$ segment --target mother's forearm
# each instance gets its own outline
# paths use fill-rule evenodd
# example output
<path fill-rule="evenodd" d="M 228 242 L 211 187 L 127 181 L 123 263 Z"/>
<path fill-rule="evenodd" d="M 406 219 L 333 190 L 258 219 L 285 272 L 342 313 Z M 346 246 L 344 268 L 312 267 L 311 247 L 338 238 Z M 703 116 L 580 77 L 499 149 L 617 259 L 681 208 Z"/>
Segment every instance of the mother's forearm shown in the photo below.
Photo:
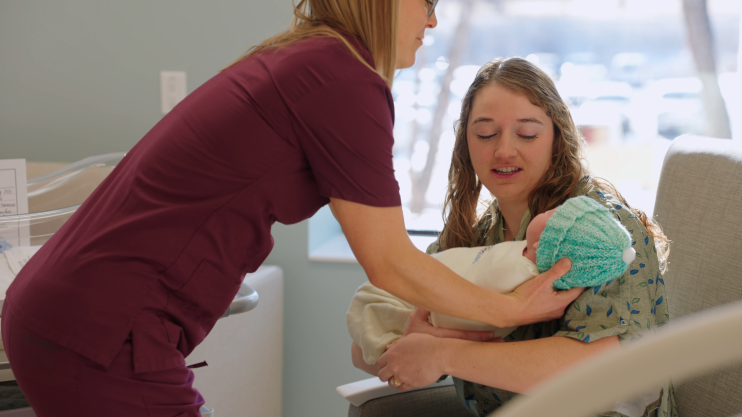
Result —
<path fill-rule="evenodd" d="M 468 381 L 519 393 L 526 393 L 538 384 L 588 358 L 598 353 L 614 349 L 619 347 L 618 336 L 611 336 L 588 343 L 565 337 L 554 337 L 518 342 L 490 343 L 481 343 L 447 338 L 444 343 L 445 349 L 445 367 L 446 373 Z"/>

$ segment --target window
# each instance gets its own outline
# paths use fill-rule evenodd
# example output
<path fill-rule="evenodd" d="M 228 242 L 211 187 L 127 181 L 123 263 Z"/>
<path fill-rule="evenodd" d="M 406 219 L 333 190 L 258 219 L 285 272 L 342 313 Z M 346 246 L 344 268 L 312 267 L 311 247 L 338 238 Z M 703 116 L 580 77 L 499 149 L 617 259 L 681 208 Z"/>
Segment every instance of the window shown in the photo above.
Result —
<path fill-rule="evenodd" d="M 713 42 L 712 52 L 700 76 L 696 63 L 698 54 L 708 53 L 697 41 L 704 36 L 688 37 L 687 33 L 707 33 L 688 27 L 682 0 L 445 0 L 437 7 L 438 27 L 427 32 L 414 67 L 399 72 L 393 89 L 396 111 L 394 165 L 402 196 L 407 227 L 412 230 L 440 230 L 442 226 L 442 204 L 446 190 L 448 169 L 454 142 L 453 124 L 458 117 L 461 100 L 479 67 L 495 57 L 521 56 L 540 66 L 554 79 L 563 98 L 569 100 L 573 117 L 589 143 L 591 171 L 613 182 L 631 205 L 651 213 L 663 158 L 673 139 L 684 132 L 723 137 L 730 134 L 730 119 L 736 137 L 742 136 L 742 102 L 737 92 L 742 91 L 742 79 L 738 69 L 742 0 L 709 0 L 706 6 Z M 717 97 L 707 86 L 718 84 Z M 711 106 L 717 106 L 714 112 L 705 111 Z"/>

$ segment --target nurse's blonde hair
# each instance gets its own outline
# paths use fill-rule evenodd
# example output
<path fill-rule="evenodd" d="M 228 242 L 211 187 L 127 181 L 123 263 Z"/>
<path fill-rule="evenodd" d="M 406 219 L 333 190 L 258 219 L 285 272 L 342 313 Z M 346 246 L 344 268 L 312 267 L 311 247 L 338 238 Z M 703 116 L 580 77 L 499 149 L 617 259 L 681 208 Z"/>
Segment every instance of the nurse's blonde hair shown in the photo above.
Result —
<path fill-rule="evenodd" d="M 282 47 L 299 40 L 314 36 L 331 37 L 343 43 L 354 57 L 381 76 L 391 87 L 396 67 L 396 61 L 400 0 L 300 0 L 294 7 L 294 18 L 289 29 L 274 36 L 253 47 L 235 62 L 236 63 L 250 56 L 270 49 Z M 370 52 L 377 68 L 372 68 L 344 36 L 340 32 L 343 31 L 355 35 Z"/>

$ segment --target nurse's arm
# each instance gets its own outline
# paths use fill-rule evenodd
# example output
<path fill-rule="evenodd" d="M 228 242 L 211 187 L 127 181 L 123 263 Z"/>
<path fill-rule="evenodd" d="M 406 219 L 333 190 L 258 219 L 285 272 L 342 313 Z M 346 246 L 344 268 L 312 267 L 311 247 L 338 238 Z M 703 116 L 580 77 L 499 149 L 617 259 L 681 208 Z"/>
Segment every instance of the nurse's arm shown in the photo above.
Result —
<path fill-rule="evenodd" d="M 502 294 L 477 286 L 462 278 L 434 258 L 418 250 L 411 242 L 406 231 L 401 207 L 374 207 L 338 199 L 332 198 L 330 206 L 342 229 L 358 261 L 364 269 L 372 284 L 418 307 L 439 313 L 490 324 L 499 327 L 508 327 L 560 318 L 563 314 L 564 308 L 581 294 L 581 289 L 555 292 L 551 284 L 569 270 L 569 262 L 565 266 L 561 261 L 550 270 L 527 282 L 510 294 Z"/>

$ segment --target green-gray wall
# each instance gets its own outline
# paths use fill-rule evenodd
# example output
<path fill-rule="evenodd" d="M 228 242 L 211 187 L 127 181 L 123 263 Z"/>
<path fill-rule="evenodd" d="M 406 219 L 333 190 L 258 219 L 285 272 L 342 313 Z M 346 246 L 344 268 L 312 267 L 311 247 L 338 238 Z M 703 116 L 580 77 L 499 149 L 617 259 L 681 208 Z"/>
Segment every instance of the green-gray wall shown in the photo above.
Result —
<path fill-rule="evenodd" d="M 287 27 L 291 19 L 291 0 L 130 0 L 122 1 L 70 0 L 66 1 L 0 0 L 0 159 L 24 157 L 28 160 L 72 162 L 91 155 L 128 150 L 160 119 L 160 70 L 186 71 L 189 93 L 260 40 Z M 307 260 L 308 224 L 303 222 L 292 226 L 276 225 L 273 230 L 275 248 L 266 263 L 282 266 L 286 278 L 284 354 L 284 416 L 339 416 L 347 414 L 347 405 L 334 390 L 337 385 L 364 378 L 365 374 L 351 367 L 349 351 L 350 339 L 345 328 L 345 312 L 354 291 L 366 278 L 359 265 L 311 262 Z M 262 375 L 254 375 L 254 383 L 259 384 Z"/>

